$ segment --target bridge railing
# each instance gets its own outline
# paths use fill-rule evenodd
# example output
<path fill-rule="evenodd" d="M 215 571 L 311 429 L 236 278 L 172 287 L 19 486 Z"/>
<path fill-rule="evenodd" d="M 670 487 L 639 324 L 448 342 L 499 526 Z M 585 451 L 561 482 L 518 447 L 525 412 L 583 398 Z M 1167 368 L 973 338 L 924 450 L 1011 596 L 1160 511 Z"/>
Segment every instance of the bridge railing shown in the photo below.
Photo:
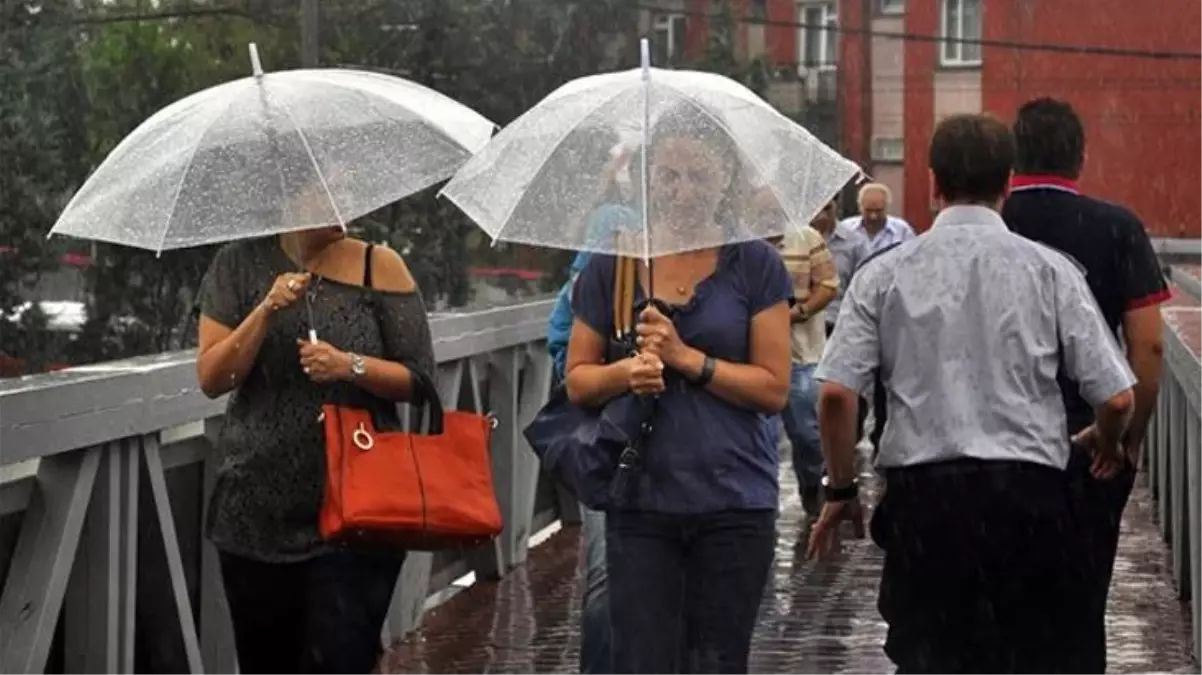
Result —
<path fill-rule="evenodd" d="M 194 353 L 186 352 L 104 364 L 0 383 L 0 629 L 0 672 L 235 672 L 233 641 L 215 548 L 202 537 L 205 504 L 214 476 L 213 438 L 219 427 L 225 401 L 209 401 L 197 388 Z M 445 405 L 495 414 L 499 421 L 492 445 L 494 482 L 506 527 L 495 543 L 476 551 L 412 554 L 404 565 L 383 637 L 391 642 L 419 626 L 424 610 L 464 574 L 494 579 L 525 560 L 530 535 L 561 518 L 575 519 L 574 504 L 541 481 L 537 460 L 524 442 L 521 430 L 543 404 L 550 385 L 551 365 L 543 343 L 550 302 L 534 303 L 430 320 L 438 364 L 437 384 Z"/>
<path fill-rule="evenodd" d="M 1202 659 L 1202 491 L 1202 370 L 1200 363 L 1199 331 L 1202 312 L 1199 308 L 1197 277 L 1174 269 L 1173 279 L 1178 285 L 1177 297 L 1162 310 L 1164 319 L 1165 365 L 1156 411 L 1151 422 L 1145 447 L 1145 460 L 1162 536 L 1170 547 L 1173 577 L 1181 600 L 1190 603 L 1192 612 L 1193 650 L 1196 659 Z"/>

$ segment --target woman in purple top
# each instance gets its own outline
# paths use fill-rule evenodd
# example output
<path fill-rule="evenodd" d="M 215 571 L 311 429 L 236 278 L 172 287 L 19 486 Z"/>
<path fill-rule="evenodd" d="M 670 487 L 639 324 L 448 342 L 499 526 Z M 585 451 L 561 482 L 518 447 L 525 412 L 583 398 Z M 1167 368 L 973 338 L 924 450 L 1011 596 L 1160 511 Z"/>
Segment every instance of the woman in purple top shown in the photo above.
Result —
<path fill-rule="evenodd" d="M 643 461 L 627 503 L 606 515 L 613 664 L 616 673 L 746 672 L 751 635 L 774 555 L 778 498 L 778 451 L 773 440 L 773 418 L 786 404 L 790 376 L 789 279 L 779 254 L 766 242 L 751 241 L 656 258 L 651 273 L 642 265 L 638 300 L 651 281 L 657 298 L 674 308 L 672 321 L 653 308 L 642 311 L 638 327 L 640 355 L 605 364 L 607 338 L 612 334 L 614 257 L 594 255 L 578 280 L 573 296 L 574 322 L 568 351 L 566 382 L 569 397 L 579 405 L 596 406 L 627 392 L 659 398 L 654 428 L 642 446 Z M 737 227 L 735 206 L 740 200 L 741 155 L 717 121 L 690 107 L 666 112 L 651 133 L 649 167 L 652 235 L 685 241 L 708 229 Z"/>

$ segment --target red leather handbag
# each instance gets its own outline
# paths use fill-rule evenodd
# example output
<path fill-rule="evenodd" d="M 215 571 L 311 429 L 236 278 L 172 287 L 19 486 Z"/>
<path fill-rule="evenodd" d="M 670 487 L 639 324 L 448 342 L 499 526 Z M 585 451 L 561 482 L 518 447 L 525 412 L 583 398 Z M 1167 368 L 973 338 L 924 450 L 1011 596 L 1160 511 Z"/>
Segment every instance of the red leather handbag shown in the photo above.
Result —
<path fill-rule="evenodd" d="M 328 541 L 375 544 L 414 550 L 434 550 L 477 546 L 501 534 L 503 524 L 495 494 L 491 472 L 490 441 L 495 418 L 463 411 L 444 412 L 435 388 L 426 376 L 411 369 L 414 384 L 430 413 L 430 430 L 424 434 L 378 428 L 379 414 L 367 409 L 329 403 L 324 406 L 327 478 L 319 525 L 320 533 Z"/>

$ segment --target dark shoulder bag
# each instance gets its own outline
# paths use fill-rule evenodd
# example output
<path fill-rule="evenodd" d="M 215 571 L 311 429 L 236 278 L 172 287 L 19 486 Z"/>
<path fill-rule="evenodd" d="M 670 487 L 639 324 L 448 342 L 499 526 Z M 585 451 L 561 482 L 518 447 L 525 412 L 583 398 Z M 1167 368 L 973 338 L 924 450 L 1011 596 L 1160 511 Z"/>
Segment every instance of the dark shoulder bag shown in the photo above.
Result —
<path fill-rule="evenodd" d="M 630 484 L 629 473 L 640 466 L 639 444 L 650 430 L 650 420 L 653 413 L 653 400 L 626 393 L 595 409 L 578 406 L 568 400 L 565 383 L 558 383 L 552 391 L 549 400 L 523 432 L 544 469 L 584 505 L 592 510 L 607 510 L 623 506 Z M 612 363 L 634 353 L 633 332 L 634 297 L 636 260 L 620 257 L 615 260 L 614 291 L 614 323 L 608 337 L 606 363 Z"/>

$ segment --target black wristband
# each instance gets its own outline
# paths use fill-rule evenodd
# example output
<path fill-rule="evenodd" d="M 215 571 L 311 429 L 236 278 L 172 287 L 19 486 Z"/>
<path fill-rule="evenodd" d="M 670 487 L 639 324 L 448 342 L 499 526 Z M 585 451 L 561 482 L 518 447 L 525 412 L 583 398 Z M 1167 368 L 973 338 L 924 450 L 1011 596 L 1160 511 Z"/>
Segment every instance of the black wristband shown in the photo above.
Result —
<path fill-rule="evenodd" d="M 713 379 L 716 366 L 716 361 L 712 356 L 706 355 L 703 362 L 702 368 L 694 383 L 702 387 L 707 386 Z"/>

